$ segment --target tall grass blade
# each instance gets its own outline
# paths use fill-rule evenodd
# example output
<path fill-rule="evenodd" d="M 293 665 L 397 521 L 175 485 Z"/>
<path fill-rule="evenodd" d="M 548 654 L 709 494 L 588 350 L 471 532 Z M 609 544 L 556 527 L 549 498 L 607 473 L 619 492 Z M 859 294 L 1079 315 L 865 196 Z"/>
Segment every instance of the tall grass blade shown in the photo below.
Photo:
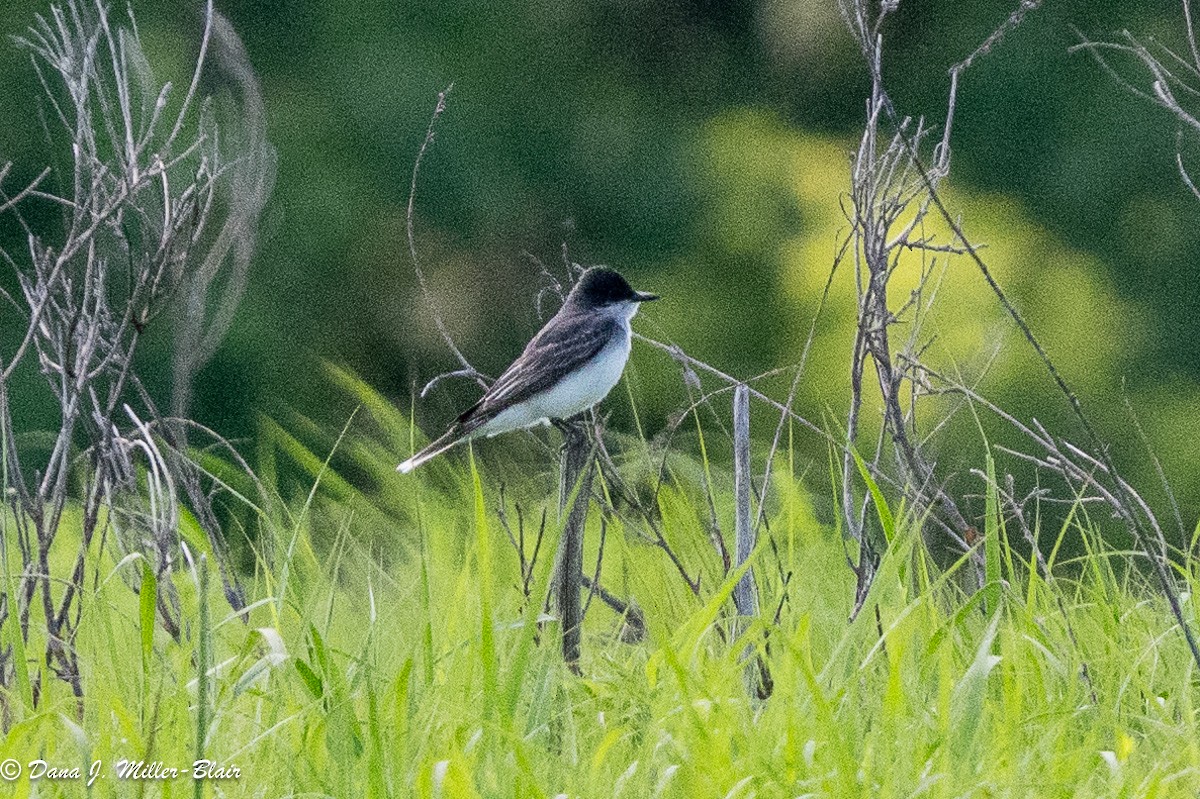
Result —
<path fill-rule="evenodd" d="M 896 526 L 894 517 L 883 494 L 878 485 L 871 475 L 868 467 L 863 459 L 856 449 L 852 449 L 851 453 L 859 472 L 865 483 L 872 498 L 872 503 L 875 508 L 886 542 L 890 545 L 895 536 Z"/>
<path fill-rule="evenodd" d="M 471 446 L 469 461 L 474 500 L 474 515 L 476 559 L 478 579 L 480 612 L 480 656 L 483 673 L 483 696 L 485 720 L 494 723 L 496 712 L 500 707 L 498 681 L 498 661 L 494 636 L 494 606 L 492 542 L 487 521 L 485 501 L 481 480 L 474 455 L 474 450 Z"/>
<path fill-rule="evenodd" d="M 985 553 L 985 585 L 983 589 L 985 606 L 988 613 L 993 613 L 998 609 L 1002 591 L 1002 568 L 1001 551 L 1003 544 L 1001 537 L 1001 522 L 999 510 L 998 489 L 995 476 L 994 458 L 989 450 L 986 455 L 985 520 L 984 545 Z"/>
<path fill-rule="evenodd" d="M 157 579 L 147 560 L 142 558 L 142 576 L 139 591 L 139 614 L 143 691 L 148 697 L 151 662 L 153 653 L 154 631 L 156 615 Z"/>
<path fill-rule="evenodd" d="M 206 555 L 201 553 L 196 562 L 199 619 L 197 635 L 197 692 L 195 760 L 205 759 L 207 731 L 209 722 L 209 690 L 211 654 L 209 598 L 209 578 Z M 203 780 L 193 780 L 193 799 L 203 799 L 205 783 Z"/>
<path fill-rule="evenodd" d="M 980 639 L 973 659 L 965 674 L 954 688 L 951 700 L 951 723 L 950 728 L 953 732 L 953 749 L 959 762 L 969 760 L 984 721 L 984 707 L 988 677 L 1001 659 L 998 655 L 991 654 L 1002 614 L 997 611 Z"/>

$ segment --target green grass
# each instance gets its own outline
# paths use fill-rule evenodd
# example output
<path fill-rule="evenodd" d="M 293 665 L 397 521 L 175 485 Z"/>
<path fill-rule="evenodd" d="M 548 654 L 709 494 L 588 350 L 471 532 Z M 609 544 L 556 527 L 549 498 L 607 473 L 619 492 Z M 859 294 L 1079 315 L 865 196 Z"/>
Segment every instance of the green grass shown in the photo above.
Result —
<path fill-rule="evenodd" d="M 608 521 L 602 583 L 644 611 L 648 637 L 638 644 L 621 641 L 621 620 L 595 600 L 586 619 L 581 678 L 562 665 L 552 625 L 537 629 L 554 546 L 556 494 L 550 459 L 516 436 L 513 459 L 532 468 L 490 467 L 463 449 L 405 478 L 391 471 L 408 446 L 408 420 L 342 374 L 364 407 L 342 439 L 297 420 L 265 425 L 259 447 L 262 475 L 308 473 L 304 480 L 277 479 L 283 499 L 245 510 L 245 526 L 261 531 L 248 562 L 249 622 L 230 614 L 211 561 L 175 574 L 185 633 L 180 643 L 147 623 L 151 610 L 125 584 L 143 565 L 95 549 L 78 639 L 87 693 L 80 722 L 68 686 L 51 678 L 37 710 L 19 684 L 6 695 L 12 727 L 0 747 L 0 757 L 82 769 L 79 782 L 13 782 L 14 796 L 83 796 L 89 764 L 103 760 L 95 796 L 646 797 L 1185 797 L 1200 793 L 1200 745 L 1195 668 L 1164 600 L 1130 565 L 1131 555 L 1108 548 L 1085 515 L 1075 514 L 1060 534 L 1086 543 L 1084 557 L 1057 566 L 1064 576 L 1047 581 L 1030 572 L 1028 555 L 1014 550 L 991 496 L 984 524 L 986 590 L 965 595 L 967 564 L 940 570 L 926 556 L 914 518 L 896 502 L 881 511 L 892 537 L 864 613 L 848 623 L 853 582 L 837 532 L 817 521 L 810 496 L 792 479 L 793 458 L 779 457 L 768 518 L 778 551 L 762 545 L 754 557 L 766 620 L 745 630 L 746 641 L 766 640 L 775 694 L 761 702 L 746 691 L 742 641 L 725 641 L 734 575 L 724 575 L 709 539 L 708 485 L 721 524 L 731 529 L 731 481 L 721 461 L 674 456 L 657 504 L 664 533 L 702 585 L 695 598 L 664 555 L 619 516 Z M 522 503 L 529 549 L 543 506 L 551 509 L 530 602 L 524 602 L 516 556 L 496 513 L 502 481 L 508 498 Z M 119 781 L 111 769 L 122 758 L 188 768 L 198 754 L 241 771 L 239 779 L 194 785 L 190 780 Z M 592 513 L 584 567 L 593 570 L 601 523 Z M 793 574 L 776 623 L 772 620 L 788 571 Z M 40 663 L 29 648 L 29 672 L 36 678 Z"/>

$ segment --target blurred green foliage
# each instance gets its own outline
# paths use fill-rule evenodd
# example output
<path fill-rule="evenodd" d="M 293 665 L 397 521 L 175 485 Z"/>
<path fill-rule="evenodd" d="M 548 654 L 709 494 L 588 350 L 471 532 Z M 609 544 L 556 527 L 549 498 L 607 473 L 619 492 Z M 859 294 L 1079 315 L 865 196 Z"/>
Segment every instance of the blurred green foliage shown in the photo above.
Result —
<path fill-rule="evenodd" d="M 424 380 L 453 365 L 419 296 L 406 253 L 405 209 L 412 166 L 439 89 L 455 85 L 420 178 L 415 217 L 417 243 L 450 330 L 479 368 L 495 375 L 539 326 L 534 299 L 541 282 L 530 252 L 561 276 L 560 247 L 580 262 L 616 265 L 641 286 L 666 295 L 635 324 L 736 375 L 747 377 L 798 359 L 846 221 L 843 214 L 848 159 L 863 112 L 867 76 L 833 1 L 496 3 L 234 0 L 219 4 L 241 34 L 262 80 L 280 168 L 257 265 L 234 331 L 197 386 L 197 416 L 235 437 L 254 430 L 254 412 L 293 407 L 320 418 L 344 421 L 350 409 L 318 370 L 318 355 L 346 364 L 403 405 Z M 1200 206 L 1181 184 L 1174 166 L 1175 125 L 1165 113 L 1125 93 L 1084 54 L 1067 52 L 1079 29 L 1098 39 L 1129 29 L 1183 47 L 1180 4 L 1065 1 L 1039 10 L 966 74 L 960 93 L 950 201 L 998 274 L 1125 457 L 1152 475 L 1129 430 L 1121 398 L 1126 392 L 1196 518 L 1198 461 L 1191 446 L 1200 398 L 1200 293 L 1195 287 Z M 965 260 L 947 263 L 942 312 L 931 323 L 941 361 L 977 378 L 999 348 L 983 388 L 1020 417 L 1066 424 L 1064 406 Z M 942 119 L 949 66 L 973 50 L 1016 6 L 1009 0 L 904 2 L 889 24 L 886 72 L 899 113 Z M 811 419 L 844 418 L 853 283 L 843 268 L 819 325 L 798 408 Z M 25 53 L 0 46 L 0 161 L 14 160 L 16 182 L 51 161 L 39 119 L 39 87 Z M 199 17 L 166 0 L 133 3 L 152 63 L 165 74 L 185 75 L 198 38 Z M 678 372 L 669 361 L 640 350 L 632 369 L 644 422 L 653 431 L 685 398 Z M 474 397 L 471 385 L 443 389 L 419 405 L 422 424 L 433 430 Z M 46 5 L 42 0 L 12 0 L 0 5 L 0 33 L 19 34 Z M 610 400 L 617 426 L 629 422 L 624 403 Z M 151 353 L 145 368 L 162 389 L 164 378 Z M 12 313 L 0 311 L 0 336 L 12 331 Z"/>

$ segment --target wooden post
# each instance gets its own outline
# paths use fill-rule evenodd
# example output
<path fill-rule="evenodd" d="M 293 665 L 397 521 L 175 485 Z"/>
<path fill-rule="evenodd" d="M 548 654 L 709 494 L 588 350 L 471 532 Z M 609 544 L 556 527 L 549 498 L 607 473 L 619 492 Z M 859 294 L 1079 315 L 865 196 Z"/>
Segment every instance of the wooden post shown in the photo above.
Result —
<path fill-rule="evenodd" d="M 565 518 L 556 561 L 554 581 L 555 604 L 561 627 L 563 659 L 573 672 L 579 673 L 579 665 L 582 617 L 581 584 L 583 553 L 583 537 L 588 511 L 593 473 L 592 450 L 584 427 L 577 423 L 568 423 L 562 427 L 565 439 L 560 462 L 560 519 Z M 567 508 L 573 493 L 575 501 Z"/>
<path fill-rule="evenodd" d="M 751 476 L 749 418 L 749 389 L 744 383 L 735 387 L 733 409 L 734 482 L 735 502 L 735 568 L 743 565 L 756 545 L 756 534 L 752 523 L 751 504 Z M 747 620 L 758 617 L 758 594 L 752 567 L 747 569 L 735 586 L 732 597 L 739 618 L 735 628 L 739 636 L 748 624 Z M 766 663 L 762 657 L 756 655 L 751 661 L 753 646 L 748 644 L 743 655 L 746 662 L 746 686 L 761 699 L 769 697 L 773 688 L 773 681 Z"/>
<path fill-rule="evenodd" d="M 751 521 L 751 481 L 749 439 L 749 392 L 746 385 L 740 383 L 734 391 L 733 420 L 735 515 L 735 567 L 741 567 L 755 547 L 755 533 Z M 743 574 L 733 591 L 734 604 L 740 617 L 757 617 L 757 593 L 751 568 Z"/>

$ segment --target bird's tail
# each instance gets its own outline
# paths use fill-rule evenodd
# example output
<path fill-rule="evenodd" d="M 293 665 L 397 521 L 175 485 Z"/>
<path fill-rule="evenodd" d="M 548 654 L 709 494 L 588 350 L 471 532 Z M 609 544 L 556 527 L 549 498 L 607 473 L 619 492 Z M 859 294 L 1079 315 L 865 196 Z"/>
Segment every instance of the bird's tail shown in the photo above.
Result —
<path fill-rule="evenodd" d="M 405 461 L 398 465 L 397 470 L 402 473 L 408 473 L 427 461 L 441 454 L 467 439 L 462 430 L 455 427 L 450 430 Z"/>

